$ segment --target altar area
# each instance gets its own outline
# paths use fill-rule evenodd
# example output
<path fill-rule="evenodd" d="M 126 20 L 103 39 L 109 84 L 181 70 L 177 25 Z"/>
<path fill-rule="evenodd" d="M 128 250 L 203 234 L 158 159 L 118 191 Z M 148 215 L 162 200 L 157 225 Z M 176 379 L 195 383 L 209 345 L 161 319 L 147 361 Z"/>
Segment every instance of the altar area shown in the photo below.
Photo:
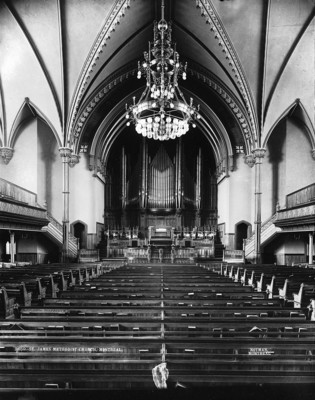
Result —
<path fill-rule="evenodd" d="M 120 231 L 107 232 L 107 257 L 112 258 L 123 257 L 130 262 L 175 263 L 181 263 L 194 262 L 200 259 L 206 260 L 215 259 L 215 233 L 210 231 L 200 231 L 196 228 L 190 231 L 178 231 L 173 227 L 169 226 L 161 227 L 149 226 L 145 238 L 135 230 L 130 231 L 126 230 Z"/>
<path fill-rule="evenodd" d="M 136 137 L 124 136 L 113 147 L 106 173 L 104 222 L 107 251 L 107 257 L 126 257 L 130 262 L 143 260 L 147 262 L 185 262 L 199 258 L 210 259 L 215 258 L 215 245 L 217 237 L 217 193 L 216 172 L 209 156 L 209 147 L 202 137 L 196 143 L 196 138 L 185 137 L 172 141 L 168 141 L 167 146 L 163 142 L 149 141 Z"/>

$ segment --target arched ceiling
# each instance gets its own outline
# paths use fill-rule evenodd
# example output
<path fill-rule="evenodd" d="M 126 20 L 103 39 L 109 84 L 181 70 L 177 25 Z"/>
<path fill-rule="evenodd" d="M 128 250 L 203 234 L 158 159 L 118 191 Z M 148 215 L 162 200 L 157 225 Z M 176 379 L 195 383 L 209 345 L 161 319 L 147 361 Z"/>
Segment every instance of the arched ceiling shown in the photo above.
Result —
<path fill-rule="evenodd" d="M 153 37 L 153 21 L 160 19 L 161 0 L 3 0 L 0 4 L 0 97 L 0 145 L 9 146 L 10 136 L 15 137 L 14 126 L 18 114 L 27 97 L 48 120 L 64 146 L 69 146 L 78 154 L 82 145 L 102 149 L 99 153 L 103 155 L 110 135 L 125 129 L 122 121 L 126 102 L 130 103 L 133 95 L 139 96 L 145 85 L 144 79 L 136 80 L 137 61 L 143 59 L 143 54 Z M 314 0 L 165 0 L 165 18 L 172 21 L 172 36 L 181 60 L 188 63 L 188 79 L 179 83 L 185 96 L 197 98 L 201 106 L 202 123 L 198 127 L 218 145 L 218 158 L 230 159 L 236 148 L 242 146 L 246 155 L 261 144 L 275 122 L 284 111 L 299 98 L 308 121 L 311 132 L 314 136 L 314 79 L 315 74 L 314 29 Z M 296 78 L 298 86 L 293 83 Z"/>

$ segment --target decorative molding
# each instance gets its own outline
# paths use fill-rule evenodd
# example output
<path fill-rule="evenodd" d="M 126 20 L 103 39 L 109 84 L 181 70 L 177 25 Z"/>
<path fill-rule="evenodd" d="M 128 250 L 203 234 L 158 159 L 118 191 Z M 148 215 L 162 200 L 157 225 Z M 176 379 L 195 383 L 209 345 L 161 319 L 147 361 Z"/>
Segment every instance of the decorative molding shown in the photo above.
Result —
<path fill-rule="evenodd" d="M 248 143 L 249 149 L 253 148 L 253 138 L 251 132 L 251 125 L 247 118 L 244 114 L 240 107 L 237 103 L 236 99 L 231 97 L 231 94 L 228 94 L 226 90 L 219 84 L 208 76 L 198 71 L 189 69 L 190 74 L 201 80 L 205 83 L 218 94 L 231 110 L 235 116 L 243 133 L 244 141 Z"/>
<path fill-rule="evenodd" d="M 249 155 L 245 155 L 244 158 L 245 163 L 251 168 L 255 165 L 255 159 L 253 154 L 247 154 Z"/>
<path fill-rule="evenodd" d="M 264 158 L 266 151 L 266 149 L 262 148 L 257 148 L 252 151 L 252 152 L 254 156 L 255 162 L 257 164 L 262 162 L 260 161 Z"/>
<path fill-rule="evenodd" d="M 266 152 L 266 149 L 264 148 L 256 148 L 252 150 L 252 153 L 245 155 L 244 158 L 245 163 L 251 168 L 256 164 L 261 164 Z"/>
<path fill-rule="evenodd" d="M 210 29 L 221 48 L 221 50 L 224 54 L 239 90 L 240 93 L 244 101 L 247 112 L 249 117 L 251 129 L 253 136 L 253 140 L 257 142 L 258 135 L 257 118 L 252 98 L 250 91 L 250 87 L 242 70 L 241 64 L 237 56 L 236 52 L 223 27 L 223 25 L 210 0 L 196 0 L 196 7 L 201 9 L 201 15 L 206 19 L 206 23 L 210 25 Z"/>
<path fill-rule="evenodd" d="M 69 156 L 69 160 L 68 162 L 70 167 L 74 167 L 75 165 L 79 163 L 80 157 L 79 155 L 75 154 L 71 154 L 70 158 Z"/>
<path fill-rule="evenodd" d="M 70 142 L 72 145 L 75 139 L 79 137 L 87 121 L 89 116 L 95 108 L 100 102 L 103 97 L 110 92 L 113 88 L 122 83 L 131 76 L 135 75 L 137 71 L 137 68 L 135 68 L 130 71 L 122 73 L 121 75 L 117 76 L 104 86 L 98 92 L 88 103 L 81 111 L 74 125 L 70 135 Z"/>
<path fill-rule="evenodd" d="M 59 150 L 60 155 L 62 158 L 63 159 L 63 163 L 68 163 L 70 167 L 74 167 L 77 163 L 78 164 L 81 157 L 77 154 L 73 154 L 73 149 L 72 149 L 68 147 L 60 147 Z"/>
<path fill-rule="evenodd" d="M 0 156 L 2 157 L 4 164 L 8 164 L 12 158 L 13 157 L 14 149 L 9 147 L 1 147 L 0 150 Z"/>
<path fill-rule="evenodd" d="M 115 31 L 115 26 L 119 24 L 122 17 L 124 17 L 126 9 L 130 7 L 131 0 L 117 0 L 117 1 L 96 40 L 85 63 L 79 78 L 72 103 L 69 121 L 68 133 L 72 134 L 72 130 L 79 108 L 79 104 L 88 85 L 88 82 L 96 66 L 104 47 L 106 46 L 107 42 L 110 38 L 113 31 Z"/>
<path fill-rule="evenodd" d="M 312 157 L 315 161 L 315 149 L 314 147 L 311 151 Z"/>
<path fill-rule="evenodd" d="M 69 160 L 71 157 L 72 151 L 74 151 L 70 148 L 68 147 L 60 147 L 59 150 L 60 155 L 62 158 L 69 159 L 65 162 L 69 162 Z"/>

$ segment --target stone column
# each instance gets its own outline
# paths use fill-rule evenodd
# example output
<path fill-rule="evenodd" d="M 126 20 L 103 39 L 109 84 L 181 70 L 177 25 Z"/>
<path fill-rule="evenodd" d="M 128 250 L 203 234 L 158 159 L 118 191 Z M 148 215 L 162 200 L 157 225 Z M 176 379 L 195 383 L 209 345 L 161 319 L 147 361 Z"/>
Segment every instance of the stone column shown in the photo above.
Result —
<path fill-rule="evenodd" d="M 62 257 L 62 262 L 67 262 L 69 257 L 69 192 L 69 162 L 71 161 L 72 149 L 65 147 L 61 147 L 59 150 L 63 165 L 63 192 L 62 190 L 63 196 L 63 222 L 62 220 L 63 228 L 63 236 Z"/>
<path fill-rule="evenodd" d="M 254 248 L 255 256 L 254 260 L 256 264 L 261 262 L 261 193 L 261 168 L 262 160 L 264 157 L 266 150 L 262 148 L 258 148 L 253 150 L 253 154 L 255 159 L 255 222 L 254 222 L 256 226 L 255 231 L 255 244 Z"/>
<path fill-rule="evenodd" d="M 11 263 L 15 262 L 15 245 L 14 240 L 15 236 L 14 232 L 10 231 L 10 261 Z"/>
<path fill-rule="evenodd" d="M 308 264 L 313 264 L 313 250 L 314 242 L 313 233 L 309 233 L 309 255 Z"/>

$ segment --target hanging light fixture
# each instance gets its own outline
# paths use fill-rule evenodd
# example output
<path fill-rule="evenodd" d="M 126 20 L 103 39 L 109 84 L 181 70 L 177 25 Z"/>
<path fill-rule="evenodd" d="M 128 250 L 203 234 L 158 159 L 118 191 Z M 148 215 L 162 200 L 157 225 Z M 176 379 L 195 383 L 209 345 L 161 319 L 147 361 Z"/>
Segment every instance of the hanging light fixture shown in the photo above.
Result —
<path fill-rule="evenodd" d="M 149 42 L 149 48 L 148 52 L 144 52 L 144 60 L 142 63 L 138 62 L 138 71 L 137 78 L 140 80 L 143 74 L 146 78 L 146 87 L 137 103 L 135 97 L 133 97 L 133 104 L 129 106 L 126 103 L 126 109 L 127 127 L 133 122 L 137 132 L 145 137 L 157 140 L 163 140 L 174 139 L 183 135 L 189 130 L 189 125 L 196 126 L 195 120 L 200 118 L 199 107 L 194 107 L 192 97 L 188 105 L 178 85 L 178 78 L 186 79 L 187 62 L 184 66 L 179 60 L 179 55 L 176 50 L 171 47 L 171 26 L 164 20 L 164 0 L 161 1 L 161 19 L 158 23 L 154 21 L 154 38 L 153 43 Z"/>

